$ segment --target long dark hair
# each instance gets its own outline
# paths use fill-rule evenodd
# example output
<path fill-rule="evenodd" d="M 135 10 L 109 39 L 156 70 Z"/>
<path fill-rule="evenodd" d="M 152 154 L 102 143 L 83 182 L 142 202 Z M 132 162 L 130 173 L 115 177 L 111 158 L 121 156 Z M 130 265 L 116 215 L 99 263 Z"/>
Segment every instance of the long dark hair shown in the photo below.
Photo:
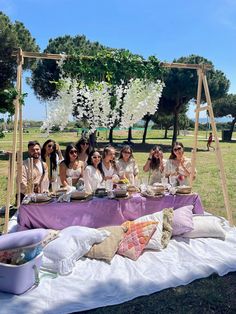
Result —
<path fill-rule="evenodd" d="M 79 154 L 82 152 L 81 145 L 84 144 L 89 144 L 88 148 L 87 148 L 86 152 L 89 156 L 90 150 L 91 152 L 90 144 L 88 139 L 84 137 L 82 137 L 75 145 Z"/>
<path fill-rule="evenodd" d="M 174 147 L 178 145 L 179 146 L 180 146 L 184 149 L 183 143 L 181 142 L 174 142 L 174 143 L 171 150 L 171 154 L 169 158 L 170 159 L 176 159 L 177 157 L 174 152 Z"/>
<path fill-rule="evenodd" d="M 150 163 L 150 169 L 155 170 L 155 169 L 159 169 L 160 163 L 160 158 L 155 158 L 153 153 Z M 159 150 L 161 152 L 163 152 L 161 147 L 157 145 L 155 145 L 152 150 L 154 151 Z"/>
<path fill-rule="evenodd" d="M 51 142 L 53 143 L 53 150 L 50 155 L 50 163 L 51 169 L 56 170 L 57 168 L 56 146 L 56 142 L 54 140 L 50 139 L 48 139 L 43 145 L 41 151 L 41 157 L 42 161 L 46 162 L 46 149 L 47 145 Z"/>
<path fill-rule="evenodd" d="M 76 149 L 74 150 L 78 151 L 76 146 L 75 145 L 71 143 L 72 144 L 68 144 L 65 151 L 65 157 L 63 161 L 62 160 L 62 164 L 64 162 L 67 167 L 68 168 L 69 168 L 70 160 L 70 152 L 72 149 Z M 78 160 L 78 157 L 77 158 Z"/>
<path fill-rule="evenodd" d="M 94 149 L 89 153 L 87 161 L 87 166 L 92 166 L 94 167 L 92 160 L 92 157 L 96 152 L 100 154 L 100 152 L 96 149 Z M 102 167 L 101 159 L 99 165 L 98 163 L 98 168 L 101 173 L 103 178 L 104 178 L 105 175 L 103 170 Z"/>
<path fill-rule="evenodd" d="M 123 158 L 123 154 L 122 156 L 123 151 L 129 150 L 131 153 L 129 159 L 130 161 L 130 159 L 134 159 L 133 152 L 132 148 L 128 145 L 124 145 L 126 146 L 123 146 L 120 152 L 119 159 L 122 159 Z"/>
<path fill-rule="evenodd" d="M 113 146 L 109 145 L 107 146 L 103 149 L 102 156 L 102 160 L 104 159 L 109 152 L 113 150 L 115 151 L 115 148 Z M 111 160 L 110 163 L 115 170 L 117 170 L 117 168 L 115 160 Z"/>

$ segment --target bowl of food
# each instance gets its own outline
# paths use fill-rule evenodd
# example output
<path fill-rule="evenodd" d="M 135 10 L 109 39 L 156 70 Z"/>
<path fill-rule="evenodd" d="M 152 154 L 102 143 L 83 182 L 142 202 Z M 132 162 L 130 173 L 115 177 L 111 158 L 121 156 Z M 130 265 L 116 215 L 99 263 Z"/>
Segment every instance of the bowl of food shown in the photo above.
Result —
<path fill-rule="evenodd" d="M 81 191 L 75 190 L 77 191 L 73 191 L 71 194 L 71 198 L 74 199 L 83 199 L 87 197 L 85 196 L 87 196 L 85 191 Z"/>
<path fill-rule="evenodd" d="M 46 194 L 42 193 L 44 194 L 34 194 L 36 195 L 32 198 L 33 202 L 39 203 L 43 202 L 47 202 L 47 201 L 51 200 L 51 197 L 49 196 L 45 193 Z"/>
<path fill-rule="evenodd" d="M 133 185 L 129 185 L 127 188 L 127 190 L 129 193 L 133 193 L 141 191 L 139 189 L 139 188 Z"/>
<path fill-rule="evenodd" d="M 191 186 L 181 185 L 183 186 L 177 186 L 176 189 L 176 193 L 181 194 L 190 194 L 192 190 Z"/>
<path fill-rule="evenodd" d="M 162 194 L 164 193 L 165 189 L 163 185 L 150 185 L 147 187 L 147 191 L 151 194 L 155 195 Z"/>
<path fill-rule="evenodd" d="M 108 194 L 106 189 L 104 188 L 97 188 L 95 191 L 95 196 L 98 197 L 103 197 L 108 195 L 106 194 Z"/>
<path fill-rule="evenodd" d="M 114 196 L 117 197 L 126 197 L 127 195 L 127 189 L 121 189 L 117 188 L 113 190 Z"/>

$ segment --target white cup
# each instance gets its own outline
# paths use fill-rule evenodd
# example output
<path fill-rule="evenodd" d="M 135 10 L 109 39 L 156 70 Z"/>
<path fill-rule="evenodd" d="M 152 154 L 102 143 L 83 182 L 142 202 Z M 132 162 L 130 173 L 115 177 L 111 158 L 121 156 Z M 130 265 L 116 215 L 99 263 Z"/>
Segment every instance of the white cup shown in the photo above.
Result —
<path fill-rule="evenodd" d="M 165 187 L 168 183 L 168 178 L 164 177 L 161 178 L 161 182 Z"/>
<path fill-rule="evenodd" d="M 54 193 L 58 190 L 59 187 L 57 186 L 59 186 L 57 181 L 53 181 L 51 184 L 53 194 Z"/>
<path fill-rule="evenodd" d="M 171 185 L 173 187 L 177 185 L 177 176 L 174 176 L 170 175 L 169 178 L 169 182 Z"/>
<path fill-rule="evenodd" d="M 67 182 L 69 186 L 72 186 L 72 177 L 67 177 Z"/>
<path fill-rule="evenodd" d="M 105 187 L 107 191 L 111 191 L 113 188 L 113 181 L 110 179 L 109 179 L 105 181 Z"/>

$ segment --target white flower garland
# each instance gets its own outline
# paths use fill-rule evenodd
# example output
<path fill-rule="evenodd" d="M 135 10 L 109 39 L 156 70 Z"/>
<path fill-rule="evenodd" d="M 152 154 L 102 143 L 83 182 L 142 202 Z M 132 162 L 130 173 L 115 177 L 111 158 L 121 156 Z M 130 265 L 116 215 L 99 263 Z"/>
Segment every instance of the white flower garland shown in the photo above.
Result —
<path fill-rule="evenodd" d="M 62 130 L 66 127 L 73 111 L 74 105 L 76 103 L 77 99 L 77 83 L 69 78 L 67 78 L 64 82 L 63 86 L 58 93 L 58 97 L 53 100 L 49 101 L 49 110 L 47 119 L 43 122 L 43 124 L 41 128 L 44 130 L 49 130 L 54 126 L 59 126 L 61 131 Z"/>
<path fill-rule="evenodd" d="M 111 85 L 105 82 L 96 82 L 90 87 L 82 82 L 79 87 L 78 83 L 70 78 L 66 78 L 59 93 L 57 98 L 49 102 L 49 113 L 46 121 L 44 121 L 42 128 L 48 130 L 55 126 L 59 126 L 61 130 L 66 126 L 75 107 L 78 113 L 76 117 L 79 120 L 86 118 L 90 132 L 94 132 L 97 128 L 102 127 L 109 128 L 114 127 L 116 123 L 123 128 L 129 128 L 142 119 L 147 113 L 154 114 L 157 109 L 164 85 L 161 81 L 153 82 L 141 79 L 131 79 L 127 85 L 124 85 L 124 82 L 112 89 Z M 61 69 L 60 79 L 64 74 L 62 68 L 65 58 L 63 58 L 57 63 Z M 111 109 L 111 96 L 113 89 L 116 98 L 116 102 Z"/>
<path fill-rule="evenodd" d="M 126 94 L 124 98 L 122 109 L 122 117 L 120 123 L 120 127 L 128 128 L 132 126 L 143 118 L 147 113 L 154 114 L 158 108 L 158 104 L 161 96 L 164 85 L 159 79 L 156 83 L 147 81 L 146 80 L 136 79 L 135 80 L 131 79 L 127 87 Z"/>

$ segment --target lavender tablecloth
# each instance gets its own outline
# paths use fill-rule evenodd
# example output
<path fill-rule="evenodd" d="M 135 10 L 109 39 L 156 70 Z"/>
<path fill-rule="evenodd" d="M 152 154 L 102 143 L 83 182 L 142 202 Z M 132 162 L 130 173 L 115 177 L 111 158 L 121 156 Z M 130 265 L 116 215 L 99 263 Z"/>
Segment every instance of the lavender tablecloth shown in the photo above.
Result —
<path fill-rule="evenodd" d="M 20 231 L 21 230 L 36 228 L 48 228 L 60 230 L 68 226 L 77 225 L 96 228 L 111 225 L 119 225 L 128 220 L 133 220 L 139 217 L 156 212 L 168 207 L 172 207 L 175 209 L 187 205 L 194 205 L 193 213 L 200 214 L 204 212 L 204 210 L 200 198 L 198 194 L 184 195 L 168 195 L 158 198 L 147 198 L 141 197 L 138 193 L 127 199 L 121 199 L 117 200 L 111 199 L 103 199 L 95 198 L 86 202 L 77 201 L 73 201 L 69 203 L 61 203 L 53 202 L 45 204 L 39 204 L 21 205 L 19 209 L 18 222 Z"/>

